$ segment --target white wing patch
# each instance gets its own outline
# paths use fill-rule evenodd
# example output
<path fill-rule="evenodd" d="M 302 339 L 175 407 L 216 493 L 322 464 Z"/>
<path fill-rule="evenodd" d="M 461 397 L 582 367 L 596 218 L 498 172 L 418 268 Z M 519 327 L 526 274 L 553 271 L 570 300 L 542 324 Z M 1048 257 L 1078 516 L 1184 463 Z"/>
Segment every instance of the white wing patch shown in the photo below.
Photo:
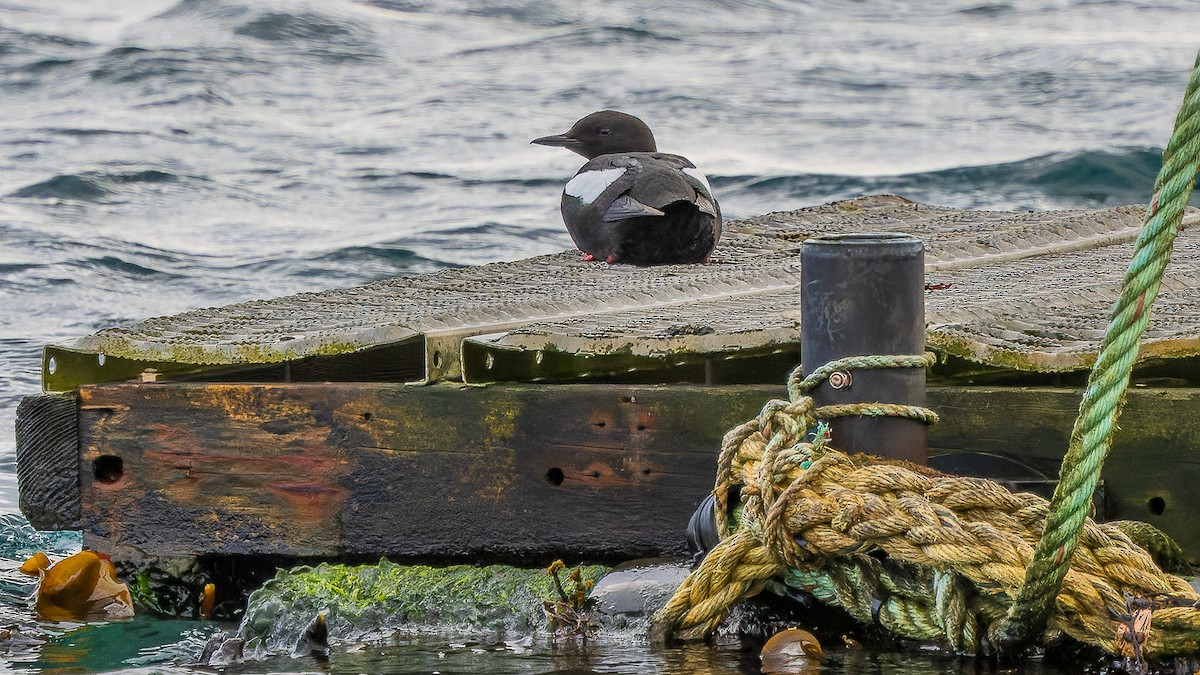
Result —
<path fill-rule="evenodd" d="M 578 198 L 585 204 L 590 204 L 625 173 L 625 169 L 618 168 L 582 172 L 576 175 L 567 183 L 564 190 L 565 194 Z"/>
<path fill-rule="evenodd" d="M 697 168 L 688 167 L 682 169 L 683 172 L 699 181 L 705 188 L 710 196 L 712 193 L 711 187 L 705 175 Z"/>

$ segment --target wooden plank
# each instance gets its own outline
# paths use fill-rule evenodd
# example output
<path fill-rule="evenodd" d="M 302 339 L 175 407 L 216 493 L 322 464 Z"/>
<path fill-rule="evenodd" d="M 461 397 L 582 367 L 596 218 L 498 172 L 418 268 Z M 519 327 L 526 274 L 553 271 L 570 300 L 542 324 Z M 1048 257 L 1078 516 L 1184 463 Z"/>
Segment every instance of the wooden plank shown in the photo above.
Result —
<path fill-rule="evenodd" d="M 149 366 L 168 374 L 218 372 L 224 381 L 232 370 L 252 382 L 259 371 L 269 379 L 281 369 L 268 367 L 312 358 L 314 368 L 369 367 L 373 362 L 351 364 L 330 359 L 403 342 L 421 348 L 404 351 L 390 368 L 430 381 L 463 379 L 460 346 L 465 338 L 487 335 L 483 348 L 558 353 L 559 368 L 589 372 L 597 355 L 665 356 L 631 361 L 630 366 L 655 371 L 674 365 L 669 355 L 768 349 L 799 342 L 799 244 L 813 235 L 855 232 L 902 232 L 920 236 L 926 245 L 928 344 L 941 353 L 995 369 L 1046 372 L 1087 370 L 1093 358 L 1143 219 L 1140 207 L 1043 212 L 965 211 L 919 204 L 893 195 L 877 195 L 728 223 L 711 265 L 636 266 L 581 263 L 573 252 L 377 281 L 363 286 L 202 309 L 113 328 L 44 351 L 43 388 L 56 391 L 72 390 L 77 384 L 126 380 Z M 1182 223 L 1157 304 L 1175 311 L 1160 313 L 1142 340 L 1141 359 L 1200 357 L 1200 213 L 1191 208 Z"/>
<path fill-rule="evenodd" d="M 753 416 L 768 399 L 784 394 L 779 386 L 597 385 L 408 386 L 385 383 L 357 384 L 137 384 L 84 386 L 80 393 L 81 502 L 85 545 L 127 560 L 144 552 L 160 556 L 211 554 L 341 557 L 346 556 L 541 562 L 560 556 L 607 560 L 683 552 L 683 528 L 694 507 L 711 489 L 720 439 L 727 430 Z M 1195 558 L 1200 558 L 1199 508 L 1187 491 L 1200 480 L 1200 390 L 1192 389 L 1132 389 L 1105 475 L 1109 517 L 1147 520 L 1172 535 Z M 1007 455 L 1054 475 L 1078 406 L 1079 390 L 1042 388 L 934 387 L 928 399 L 944 420 L 928 434 L 933 452 L 965 450 Z"/>
<path fill-rule="evenodd" d="M 82 495 L 85 545 L 126 558 L 140 550 L 171 556 L 207 553 L 338 557 L 357 554 L 452 559 L 546 559 L 565 554 L 610 558 L 680 553 L 684 550 L 683 527 L 694 506 L 710 491 L 715 471 L 715 438 L 753 414 L 777 388 L 738 389 L 663 386 L 415 387 L 387 384 L 269 385 L 132 384 L 86 387 L 81 390 Z"/>
<path fill-rule="evenodd" d="M 34 527 L 43 530 L 67 530 L 80 528 L 79 451 L 78 440 L 77 397 L 73 394 L 43 394 L 23 398 L 16 410 L 16 451 L 19 506 Z"/>
<path fill-rule="evenodd" d="M 1103 467 L 1104 512 L 1101 517 L 1108 520 L 1138 520 L 1148 522 L 1172 536 L 1194 561 L 1200 561 L 1200 503 L 1193 497 L 1196 485 L 1200 485 L 1200 389 L 1133 387 L 1128 392 L 1112 447 Z M 930 451 L 971 450 L 1015 457 L 1056 478 L 1083 392 L 1072 388 L 946 387 L 929 389 L 929 405 L 940 413 L 942 422 L 929 430 Z"/>

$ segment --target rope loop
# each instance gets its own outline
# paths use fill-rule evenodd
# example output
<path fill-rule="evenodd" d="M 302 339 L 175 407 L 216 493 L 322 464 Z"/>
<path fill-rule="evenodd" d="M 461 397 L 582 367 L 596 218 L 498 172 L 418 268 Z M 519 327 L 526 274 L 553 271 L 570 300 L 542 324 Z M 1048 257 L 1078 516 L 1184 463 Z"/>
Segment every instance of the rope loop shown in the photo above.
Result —
<path fill-rule="evenodd" d="M 795 401 L 806 395 L 835 372 L 860 369 L 895 368 L 917 367 L 926 368 L 936 364 L 936 356 L 929 351 L 921 355 L 888 355 L 884 356 L 874 355 L 852 356 L 831 361 L 815 369 L 807 377 L 803 376 L 802 367 L 798 366 L 788 375 L 787 384 L 789 399 Z"/>

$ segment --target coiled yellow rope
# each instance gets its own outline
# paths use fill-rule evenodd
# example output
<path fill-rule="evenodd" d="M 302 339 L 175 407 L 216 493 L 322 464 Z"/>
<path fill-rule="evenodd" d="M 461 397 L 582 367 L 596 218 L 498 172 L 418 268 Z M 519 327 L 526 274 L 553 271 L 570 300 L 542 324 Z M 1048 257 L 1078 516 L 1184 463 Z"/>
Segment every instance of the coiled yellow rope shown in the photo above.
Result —
<path fill-rule="evenodd" d="M 685 637 L 712 632 L 736 602 L 757 593 L 774 578 L 844 608 L 861 621 L 877 622 L 900 637 L 943 641 L 962 653 L 987 652 L 1000 644 L 1002 622 L 1022 582 L 1048 514 L 1046 499 L 1030 494 L 1013 494 L 993 481 L 944 475 L 924 467 L 862 455 L 851 456 L 830 448 L 823 429 L 813 436 L 819 409 L 797 388 L 795 401 L 767 403 L 759 417 L 727 433 L 718 466 L 717 513 L 725 515 L 732 490 L 740 485 L 740 522 L 687 579 L 657 617 L 663 630 Z M 1062 633 L 1116 653 L 1122 651 L 1131 617 L 1130 597 L 1154 604 L 1153 628 L 1138 646 L 1150 656 L 1196 653 L 1200 630 L 1200 598 L 1182 578 L 1162 572 L 1148 555 L 1116 527 L 1088 520 L 1085 524 L 1051 620 L 1040 636 L 1044 641 Z"/>

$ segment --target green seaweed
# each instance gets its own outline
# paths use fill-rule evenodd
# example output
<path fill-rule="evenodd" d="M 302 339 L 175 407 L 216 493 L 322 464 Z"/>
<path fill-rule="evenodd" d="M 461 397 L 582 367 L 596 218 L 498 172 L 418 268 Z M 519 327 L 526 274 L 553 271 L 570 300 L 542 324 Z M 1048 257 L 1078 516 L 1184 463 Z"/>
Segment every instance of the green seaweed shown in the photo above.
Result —
<path fill-rule="evenodd" d="M 240 632 L 248 647 L 275 651 L 286 649 L 316 612 L 326 611 L 331 636 L 340 640 L 403 630 L 470 630 L 522 635 L 548 626 L 543 604 L 560 599 L 552 576 L 543 569 L 526 569 L 500 565 L 480 567 L 462 565 L 443 567 L 400 565 L 384 559 L 377 565 L 324 564 L 281 571 L 250 596 Z M 582 566 L 578 568 L 581 580 L 594 582 L 608 572 L 605 566 Z"/>

